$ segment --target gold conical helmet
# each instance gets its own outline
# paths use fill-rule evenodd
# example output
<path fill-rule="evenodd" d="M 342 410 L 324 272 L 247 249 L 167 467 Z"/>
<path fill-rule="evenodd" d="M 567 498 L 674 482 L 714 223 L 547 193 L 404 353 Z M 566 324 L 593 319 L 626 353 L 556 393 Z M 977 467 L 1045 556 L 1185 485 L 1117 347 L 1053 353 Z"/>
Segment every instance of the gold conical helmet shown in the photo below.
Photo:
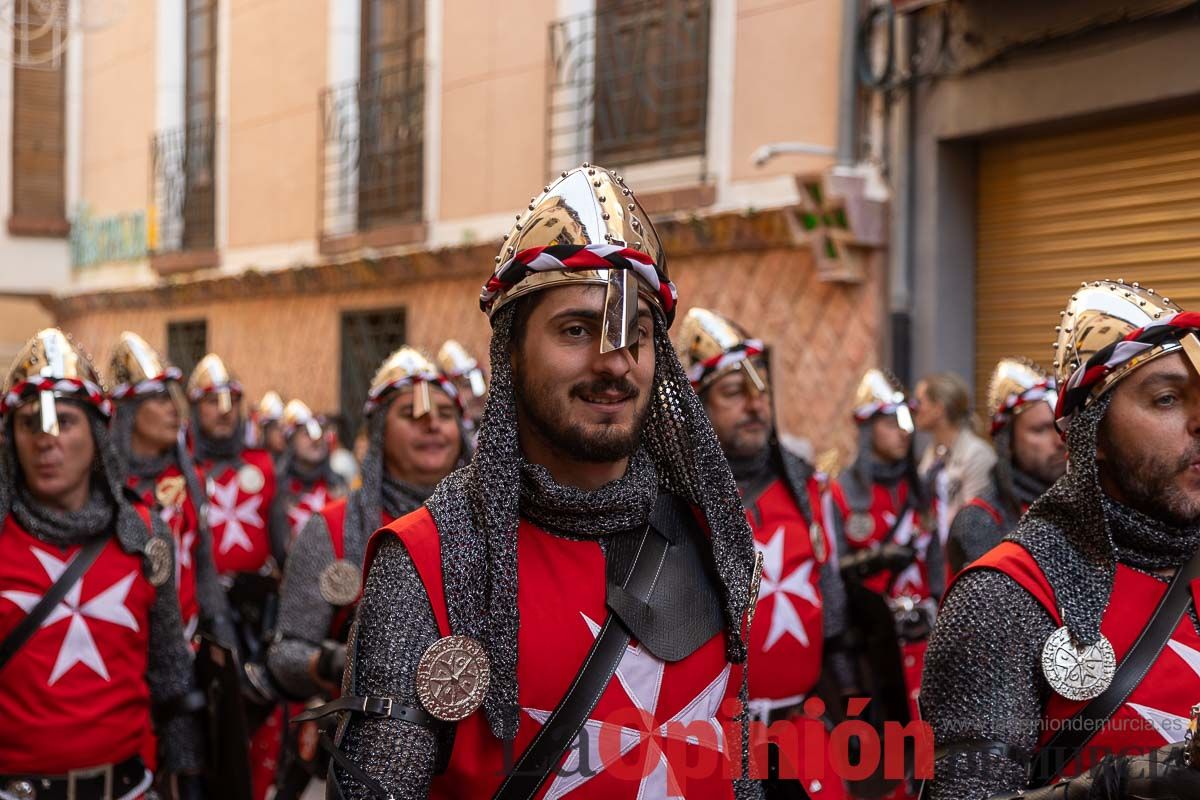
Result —
<path fill-rule="evenodd" d="M 39 332 L 23 347 L 14 360 L 5 379 L 3 399 L 0 403 L 0 414 L 6 415 L 19 406 L 33 399 L 39 403 L 41 427 L 43 432 L 56 436 L 60 433 L 55 398 L 68 399 L 85 403 L 95 408 L 106 418 L 111 417 L 112 407 L 90 357 L 79 348 L 70 337 L 57 328 L 47 328 Z"/>
<path fill-rule="evenodd" d="M 1071 297 L 1060 317 L 1054 363 L 1060 395 L 1058 414 L 1060 429 L 1065 430 L 1075 412 L 1105 393 L 1133 370 L 1165 354 L 1182 350 L 1200 371 L 1200 341 L 1196 334 L 1200 324 L 1200 314 L 1183 311 L 1169 299 L 1139 284 L 1107 280 L 1083 283 Z"/>
<path fill-rule="evenodd" d="M 622 178 L 605 168 L 587 164 L 564 173 L 539 196 L 531 199 L 525 212 L 516 215 L 516 222 L 501 244 L 494 273 L 481 292 L 480 307 L 490 316 L 509 302 L 534 291 L 565 284 L 594 284 L 607 288 L 601 343 L 601 353 L 629 347 L 635 356 L 638 342 L 637 299 L 639 295 L 662 311 L 669 326 L 673 320 L 677 295 L 666 268 L 666 257 L 650 219 Z"/>
<path fill-rule="evenodd" d="M 386 404 L 386 400 L 393 392 L 409 386 L 413 387 L 413 418 L 422 418 L 432 407 L 430 384 L 440 388 L 458 404 L 457 389 L 434 365 L 423 353 L 411 347 L 404 346 L 391 353 L 381 365 L 372 380 L 363 414 L 370 415 Z"/>
<path fill-rule="evenodd" d="M 315 440 L 320 439 L 323 433 L 321 422 L 305 403 L 297 399 L 291 399 L 285 406 L 281 421 L 289 438 L 296 431 L 303 428 L 311 439 Z"/>
<path fill-rule="evenodd" d="M 895 415 L 900 428 L 910 433 L 915 429 L 913 423 L 907 397 L 902 384 L 894 375 L 876 368 L 871 368 L 864 373 L 856 390 L 853 405 L 853 413 L 857 423 L 865 423 L 877 415 Z"/>
<path fill-rule="evenodd" d="M 438 366 L 445 375 L 453 380 L 463 379 L 468 382 L 472 395 L 476 397 L 482 397 L 487 391 L 486 380 L 477 360 L 456 340 L 451 339 L 444 342 L 437 355 Z"/>
<path fill-rule="evenodd" d="M 281 420 L 284 412 L 284 403 L 280 395 L 276 392 L 272 390 L 265 393 L 258 403 L 255 412 L 257 421 L 261 424 L 265 424 Z"/>
<path fill-rule="evenodd" d="M 223 412 L 228 412 L 242 395 L 242 386 L 232 375 L 220 357 L 213 353 L 205 355 L 195 367 L 188 381 L 187 393 L 190 400 L 194 403 L 206 395 L 213 394 L 217 395 L 219 408 Z"/>
<path fill-rule="evenodd" d="M 1022 358 L 1011 357 L 1002 359 L 996 366 L 989 383 L 987 406 L 992 412 L 992 431 L 993 435 L 1009 424 L 1014 417 L 1022 413 L 1037 401 L 1046 401 L 1053 410 L 1057 404 L 1056 380 L 1053 376 L 1037 364 Z"/>
<path fill-rule="evenodd" d="M 694 306 L 684 318 L 679 339 L 680 359 L 695 390 L 700 394 L 717 380 L 735 370 L 742 370 L 747 376 L 749 389 L 756 392 L 765 392 L 768 387 L 765 373 L 752 360 L 767 351 L 761 340 L 750 338 L 738 325 L 710 310 Z"/>
<path fill-rule="evenodd" d="M 111 393 L 112 399 L 118 402 L 136 396 L 169 392 L 182 411 L 186 410 L 186 404 L 183 400 L 179 383 L 182 379 L 182 372 L 166 360 L 138 334 L 125 330 L 119 337 L 110 361 L 110 377 L 114 384 Z"/>

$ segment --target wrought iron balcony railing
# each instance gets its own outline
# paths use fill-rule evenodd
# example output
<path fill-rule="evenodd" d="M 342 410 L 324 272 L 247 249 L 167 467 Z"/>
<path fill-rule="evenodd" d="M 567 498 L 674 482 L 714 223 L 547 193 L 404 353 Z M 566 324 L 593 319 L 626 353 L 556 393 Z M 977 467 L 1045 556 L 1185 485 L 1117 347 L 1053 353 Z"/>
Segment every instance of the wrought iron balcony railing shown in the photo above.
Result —
<path fill-rule="evenodd" d="M 596 13 L 560 19 L 549 25 L 549 59 L 547 110 L 547 175 L 552 175 L 588 159 L 609 166 L 625 167 L 691 157 L 689 170 L 698 165 L 703 180 L 708 98 L 710 3 L 706 0 L 598 0 Z"/>
<path fill-rule="evenodd" d="M 151 206 L 153 213 L 149 231 L 150 250 L 157 254 L 187 251 L 210 250 L 215 247 L 215 158 L 216 122 L 207 120 L 156 134 L 151 141 Z"/>
<path fill-rule="evenodd" d="M 323 128 L 320 182 L 323 237 L 338 236 L 390 224 L 420 221 L 423 196 L 424 104 L 423 64 L 414 61 L 399 68 L 389 69 L 355 82 L 325 89 L 321 97 Z"/>

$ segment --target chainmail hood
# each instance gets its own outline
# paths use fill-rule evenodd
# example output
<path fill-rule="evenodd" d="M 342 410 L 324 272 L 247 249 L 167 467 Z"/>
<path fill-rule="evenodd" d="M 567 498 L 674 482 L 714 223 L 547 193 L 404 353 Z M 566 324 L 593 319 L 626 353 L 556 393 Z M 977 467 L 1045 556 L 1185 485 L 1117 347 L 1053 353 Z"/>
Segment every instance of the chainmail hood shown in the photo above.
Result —
<path fill-rule="evenodd" d="M 516 303 L 495 311 L 490 351 L 492 383 L 480 424 L 477 448 L 470 463 L 442 481 L 427 504 L 440 532 L 445 589 L 451 629 L 481 641 L 491 660 L 491 681 L 484 707 L 492 732 L 501 739 L 513 739 L 518 728 L 517 653 L 517 529 L 521 513 L 522 457 L 518 440 L 516 406 L 510 357 Z M 658 489 L 671 491 L 700 509 L 711 531 L 713 556 L 723 595 L 728 659 L 739 663 L 745 659 L 746 645 L 740 634 L 754 559 L 753 540 L 732 474 L 699 398 L 695 395 L 668 337 L 666 321 L 658 309 L 654 308 L 655 368 L 652 404 L 642 443 L 657 476 Z"/>
<path fill-rule="evenodd" d="M 920 511 L 928 508 L 930 500 L 925 486 L 918 476 L 917 465 L 911 447 L 905 458 L 892 464 L 884 463 L 875 455 L 872 444 L 871 422 L 867 421 L 858 423 L 858 447 L 854 461 L 841 477 L 840 483 L 850 509 L 855 512 L 866 512 L 870 510 L 873 500 L 873 487 L 877 484 L 891 488 L 906 479 L 909 484 L 909 506 Z"/>

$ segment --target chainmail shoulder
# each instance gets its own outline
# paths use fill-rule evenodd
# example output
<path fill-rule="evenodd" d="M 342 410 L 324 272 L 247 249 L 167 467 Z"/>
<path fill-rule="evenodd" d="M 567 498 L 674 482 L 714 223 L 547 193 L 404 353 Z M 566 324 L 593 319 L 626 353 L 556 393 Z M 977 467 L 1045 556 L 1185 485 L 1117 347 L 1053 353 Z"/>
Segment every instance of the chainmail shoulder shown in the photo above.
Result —
<path fill-rule="evenodd" d="M 309 667 L 312 657 L 320 651 L 321 642 L 327 637 L 333 616 L 333 607 L 320 595 L 319 582 L 321 573 L 335 558 L 326 518 L 321 514 L 314 514 L 305 525 L 293 546 L 287 562 L 280 592 L 280 605 L 275 637 L 269 649 L 267 663 L 273 677 L 290 696 L 296 699 L 305 699 L 316 695 L 322 690 L 310 674 Z"/>
<path fill-rule="evenodd" d="M 415 683 L 416 666 L 423 652 L 440 637 L 428 596 L 403 542 L 390 537 L 381 543 L 369 568 L 366 584 L 348 649 L 348 663 L 342 687 L 345 694 L 391 697 L 400 703 L 419 707 Z M 393 719 L 370 719 L 356 715 L 341 724 L 339 748 L 362 769 L 378 781 L 397 800 L 427 800 L 439 743 L 432 731 Z M 368 790 L 339 769 L 334 769 L 346 800 L 375 800 Z"/>
<path fill-rule="evenodd" d="M 993 486 L 979 498 L 1000 513 L 1003 521 L 1000 525 L 986 510 L 973 505 L 965 505 L 955 516 L 948 535 L 947 556 L 951 572 L 956 573 L 1000 543 L 1003 538 L 1016 527 L 1017 520 L 1011 518 L 1006 505 L 1001 502 L 997 489 Z"/>
<path fill-rule="evenodd" d="M 936 747 L 974 741 L 998 741 L 1031 755 L 1035 748 L 1041 731 L 1042 710 L 1051 692 L 1040 671 L 1041 648 L 1057 626 L 1041 604 L 1008 576 L 994 570 L 981 569 L 967 573 L 957 581 L 944 602 L 928 648 L 920 696 L 923 716 L 932 725 Z M 937 761 L 928 800 L 983 800 L 996 793 L 1026 788 L 1026 764 L 1002 756 L 959 752 Z"/>
<path fill-rule="evenodd" d="M 207 495 L 200 481 L 196 467 L 185 447 L 181 446 L 176 450 L 179 467 L 185 478 L 189 497 L 187 501 L 193 504 L 197 521 L 197 542 L 193 560 L 196 583 L 196 596 L 203 621 L 218 641 L 232 647 L 238 642 L 226 594 L 220 584 L 213 554 L 214 550 L 210 526 L 207 521 Z"/>
<path fill-rule="evenodd" d="M 156 597 L 150 613 L 149 654 L 146 676 L 153 705 L 174 701 L 195 690 L 192 657 L 182 635 L 183 625 L 174 577 L 174 569 L 170 569 L 167 582 L 157 589 Z M 164 771 L 200 771 L 204 765 L 204 741 L 199 720 L 192 714 L 179 714 L 156 725 L 161 767 Z M 175 550 L 170 533 L 157 514 L 152 514 L 153 536 L 166 542 L 173 559 Z"/>

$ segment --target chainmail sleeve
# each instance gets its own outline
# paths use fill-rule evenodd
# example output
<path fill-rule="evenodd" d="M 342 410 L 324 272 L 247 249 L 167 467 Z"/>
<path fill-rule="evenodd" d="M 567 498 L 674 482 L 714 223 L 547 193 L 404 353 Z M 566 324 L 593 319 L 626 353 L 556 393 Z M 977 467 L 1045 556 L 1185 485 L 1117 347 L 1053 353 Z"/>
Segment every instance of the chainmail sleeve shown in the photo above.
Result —
<path fill-rule="evenodd" d="M 955 516 L 948 535 L 947 548 L 947 556 L 951 572 L 956 573 L 983 555 L 1000 542 L 1004 535 L 991 515 L 983 509 L 973 505 L 967 505 Z"/>
<path fill-rule="evenodd" d="M 927 800 L 983 800 L 994 794 L 1026 788 L 1026 763 L 1020 754 L 1032 754 L 1040 735 L 1042 712 L 1050 691 L 1039 669 L 1042 645 L 1055 628 L 1053 620 L 1035 599 L 1004 574 L 989 569 L 969 572 L 957 581 L 945 601 L 926 656 L 921 695 L 922 713 L 932 727 L 937 747 L 951 750 L 937 761 Z M 979 753 L 978 747 L 986 743 L 1002 743 L 1012 749 L 1008 756 Z"/>
<path fill-rule="evenodd" d="M 347 694 L 390 697 L 403 704 L 419 707 L 415 684 L 416 667 L 422 653 L 440 637 L 427 594 L 404 545 L 395 539 L 382 542 L 371 564 L 349 648 L 349 659 L 343 686 Z M 353 715 L 344 726 L 338 748 L 360 768 L 380 783 L 395 800 L 424 800 L 428 798 L 439 741 L 429 729 L 392 719 L 369 719 Z M 374 800 L 370 792 L 340 769 L 334 769 L 346 800 Z"/>
<path fill-rule="evenodd" d="M 840 644 L 848 628 L 848 612 L 845 586 L 838 565 L 838 554 L 835 548 L 825 563 L 820 567 L 819 583 L 822 595 L 823 611 L 824 639 Z M 846 690 L 856 685 L 856 672 L 851 654 L 841 646 L 826 649 L 826 666 L 840 689 Z"/>
<path fill-rule="evenodd" d="M 174 570 L 170 569 L 167 581 L 159 587 L 150 613 L 149 646 L 147 677 L 153 707 L 169 707 L 195 689 L 192 657 L 183 637 L 182 619 L 174 578 Z M 165 772 L 199 772 L 204 767 L 204 742 L 200 722 L 193 713 L 165 714 L 154 724 L 159 746 L 160 769 Z M 172 546 L 170 552 L 174 552 L 171 536 L 157 515 L 152 515 L 154 535 Z"/>
<path fill-rule="evenodd" d="M 336 559 L 325 518 L 322 514 L 313 514 L 302 530 L 287 561 L 281 590 L 280 607 L 275 638 L 268 652 L 268 667 L 272 675 L 284 690 L 295 699 L 307 699 L 322 691 L 310 672 L 310 664 L 314 656 L 320 652 L 320 644 L 328 635 L 333 615 L 333 607 L 320 595 L 319 584 L 321 572 Z"/>

